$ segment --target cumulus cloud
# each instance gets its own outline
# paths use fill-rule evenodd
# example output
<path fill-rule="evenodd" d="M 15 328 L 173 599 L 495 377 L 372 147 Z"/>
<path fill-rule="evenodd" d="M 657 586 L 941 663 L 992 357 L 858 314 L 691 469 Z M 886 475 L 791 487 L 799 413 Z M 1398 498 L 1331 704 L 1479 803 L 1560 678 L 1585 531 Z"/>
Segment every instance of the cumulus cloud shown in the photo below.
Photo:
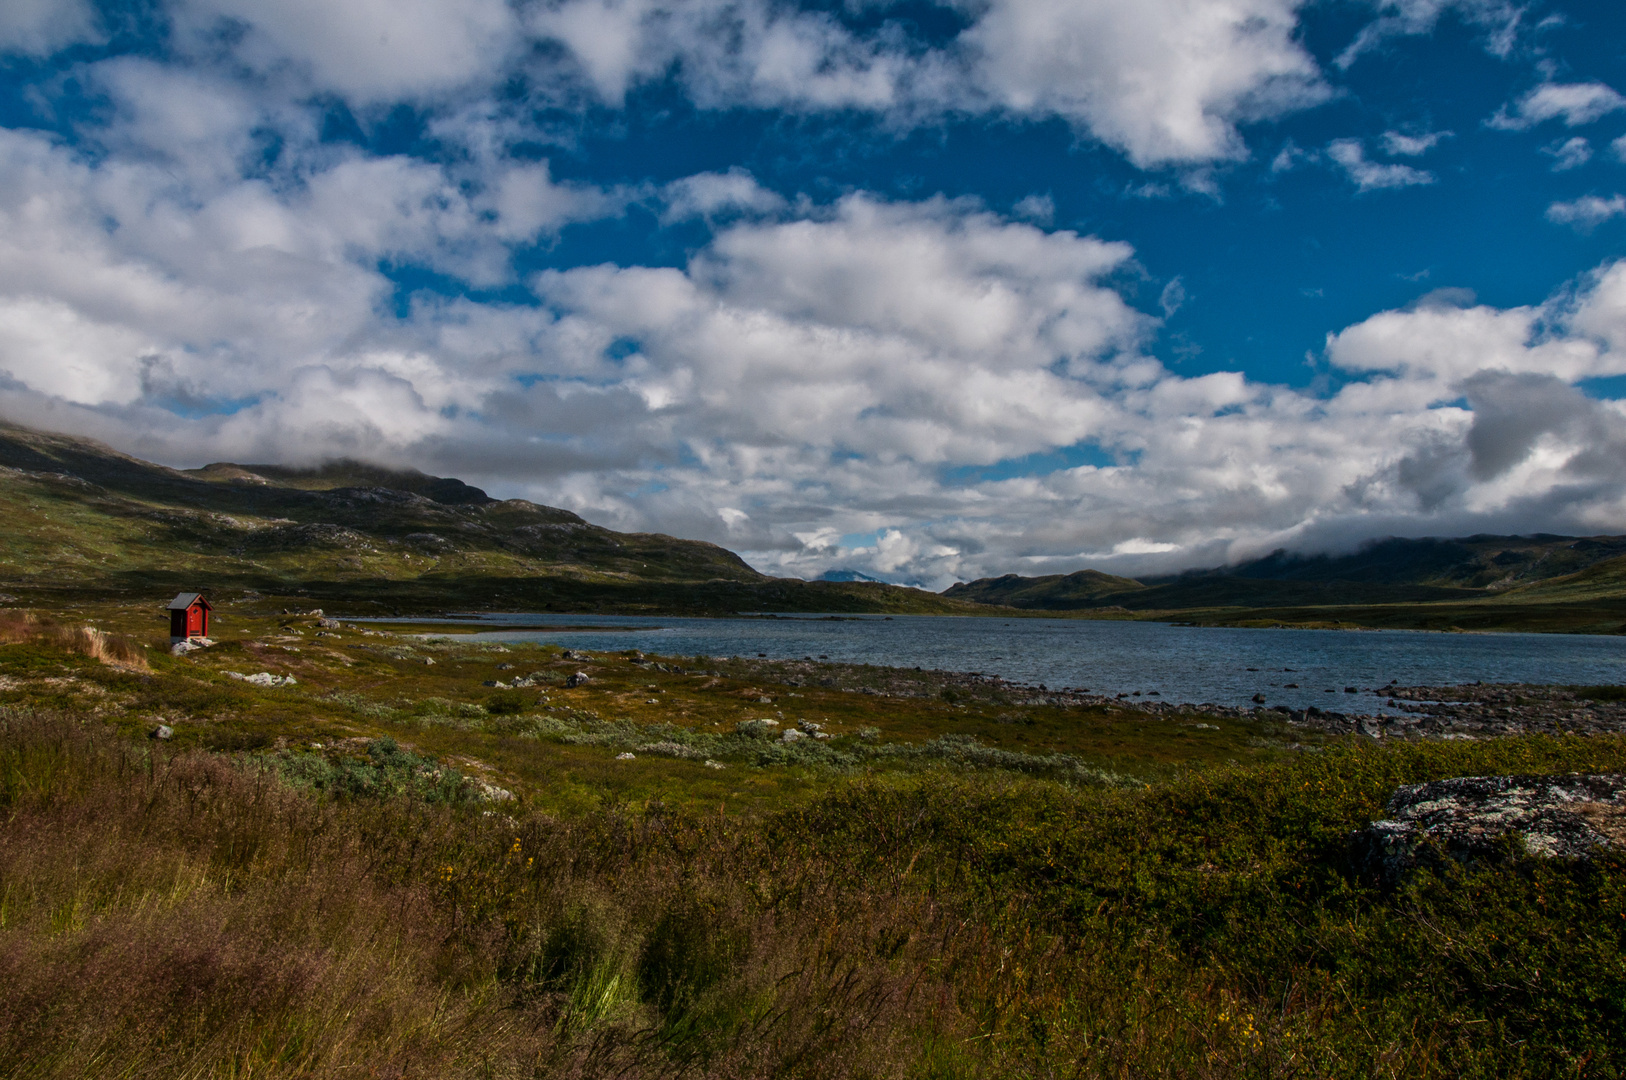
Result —
<path fill-rule="evenodd" d="M 1248 156 L 1239 126 L 1316 105 L 1332 93 L 1299 38 L 1302 0 L 1098 0 L 1084 5 L 1047 0 L 997 0 L 953 7 L 964 26 L 957 34 L 922 37 L 912 22 L 756 0 L 542 0 L 363 0 L 339 5 L 311 0 L 168 0 L 163 4 L 174 58 L 254 77 L 262 93 L 295 102 L 334 94 L 359 110 L 383 110 L 400 101 L 424 105 L 474 101 L 521 81 L 541 104 L 577 108 L 594 102 L 620 109 L 635 88 L 669 79 L 703 109 L 766 108 L 803 112 L 862 112 L 896 128 L 967 115 L 1059 118 L 1146 168 L 1199 166 Z M 84 0 L 14 0 L 0 15 L 0 49 L 44 52 L 96 34 L 94 12 Z M 188 105 L 203 120 L 207 101 Z M 147 109 L 161 112 L 163 103 L 149 95 Z"/>
<path fill-rule="evenodd" d="M 1584 126 L 1626 106 L 1626 98 L 1609 86 L 1600 82 L 1576 84 L 1543 84 L 1531 90 L 1510 107 L 1504 105 L 1487 123 L 1492 127 L 1510 130 L 1522 130 L 1552 119 L 1560 119 L 1568 127 Z"/>
<path fill-rule="evenodd" d="M 1403 164 L 1374 162 L 1368 159 L 1359 140 L 1346 138 L 1332 141 L 1326 148 L 1327 156 L 1340 166 L 1361 192 L 1373 190 L 1432 184 L 1436 180 L 1432 173 Z"/>
<path fill-rule="evenodd" d="M 0 53 L 8 52 L 39 55 L 46 54 L 74 43 L 100 40 L 102 36 L 94 6 L 85 0 L 7 0 L 6 4 L 0 7 Z"/>
<path fill-rule="evenodd" d="M 266 75 L 289 70 L 319 89 L 338 92 L 359 103 L 384 102 L 443 94 L 469 84 L 495 82 L 523 41 L 513 11 L 504 0 L 346 0 L 345 4 L 318 0 L 175 0 L 171 10 L 181 33 L 216 39 L 221 28 L 242 27 L 235 55 Z"/>
<path fill-rule="evenodd" d="M 969 54 L 978 85 L 990 98 L 1016 113 L 1066 117 L 1143 166 L 1175 162 L 1197 162 L 1246 156 L 1236 126 L 1238 121 L 1277 115 L 1323 101 L 1328 93 L 1313 61 L 1296 40 L 1298 0 L 1110 0 L 1089 4 L 1058 3 L 1053 0 L 995 0 L 959 39 Z"/>
<path fill-rule="evenodd" d="M 525 15 L 530 32 L 565 47 L 583 83 L 602 101 L 618 105 L 632 86 L 675 69 L 693 97 L 707 108 L 741 104 L 815 110 L 849 108 L 874 111 L 897 123 L 948 113 L 997 110 L 1024 116 L 1060 116 L 1144 166 L 1212 161 L 1246 156 L 1236 125 L 1316 104 L 1329 94 L 1313 60 L 1296 39 L 1299 0 L 1112 0 L 1082 5 L 1043 0 L 998 0 L 966 10 L 969 26 L 948 45 L 910 40 L 902 24 L 889 23 L 877 32 L 857 33 L 829 14 L 758 4 L 705 0 L 677 5 L 660 0 L 566 0 L 535 6 Z"/>
<path fill-rule="evenodd" d="M 0 408 L 11 417 L 86 432 L 180 465 L 211 459 L 310 460 L 341 454 L 466 476 L 499 492 L 570 507 L 608 524 L 716 539 L 770 571 L 813 576 L 836 566 L 936 586 L 989 572 L 1066 570 L 1092 564 L 1129 571 L 1220 561 L 1286 544 L 1404 530 L 1553 529 L 1621 520 L 1620 408 L 1576 393 L 1577 381 L 1626 372 L 1626 264 L 1609 264 L 1546 304 L 1498 310 L 1447 290 L 1329 336 L 1324 358 L 1352 379 L 1332 395 L 1256 383 L 1236 371 L 1181 378 L 1146 353 L 1158 325 L 1115 285 L 1136 271 L 1128 245 L 997 214 L 977 202 L 936 198 L 902 203 L 859 192 L 828 204 L 784 203 L 742 173 L 703 174 L 661 190 L 658 204 L 718 215 L 718 231 L 683 267 L 605 265 L 546 271 L 527 280 L 537 304 L 423 298 L 399 312 L 379 263 L 395 257 L 511 283 L 510 246 L 573 215 L 614 212 L 621 196 L 559 184 L 541 164 L 496 163 L 473 185 L 437 164 L 328 151 L 306 160 L 298 184 L 175 170 L 169 159 L 83 157 L 39 135 L 0 132 Z M 162 148 L 141 124 L 229 140 L 241 103 L 171 115 L 123 90 L 132 147 Z M 1075 451 L 1096 464 L 1023 466 Z M 1181 298 L 1172 280 L 1157 301 L 1171 313 Z"/>
<path fill-rule="evenodd" d="M 1608 198 L 1590 195 L 1566 202 L 1560 201 L 1552 203 L 1546 211 L 1546 218 L 1554 223 L 1569 225 L 1580 231 L 1588 231 L 1615 217 L 1626 214 L 1626 196 L 1616 194 Z"/>
<path fill-rule="evenodd" d="M 787 205 L 784 197 L 759 185 L 749 171 L 736 167 L 727 171 L 696 174 L 667 184 L 660 194 L 665 204 L 661 220 L 668 222 L 697 218 L 713 219 L 718 216 L 733 213 L 768 214 L 782 209 Z"/>
<path fill-rule="evenodd" d="M 1150 354 L 1160 325 L 1187 301 L 1181 276 L 1150 283 L 1129 244 L 1055 227 L 1055 202 L 1035 193 L 1000 213 L 973 199 L 784 196 L 739 168 L 614 189 L 565 180 L 534 153 L 536 131 L 488 93 L 494 81 L 523 72 L 545 104 L 615 103 L 646 81 L 669 78 L 702 106 L 861 111 L 899 124 L 964 113 L 1064 120 L 1144 166 L 1191 169 L 1244 154 L 1240 126 L 1305 105 L 1327 92 L 1295 36 L 1299 4 L 1285 0 L 1163 0 L 1072 5 L 1005 0 L 963 9 L 964 32 L 926 43 L 889 24 L 857 31 L 836 14 L 718 0 L 573 0 L 527 5 L 412 2 L 391 7 L 188 0 L 176 10 L 178 64 L 131 58 L 83 64 L 75 73 L 103 109 L 71 140 L 0 130 L 0 413 L 84 433 L 175 464 L 354 456 L 437 471 L 580 511 L 606 524 L 716 539 L 768 570 L 812 576 L 835 566 L 934 585 L 987 572 L 1167 568 L 1384 532 L 1616 526 L 1626 518 L 1618 403 L 1589 400 L 1576 383 L 1626 372 L 1626 263 L 1608 264 L 1541 304 L 1499 309 L 1444 289 L 1332 333 L 1320 358 L 1343 378 L 1336 393 L 1261 384 L 1236 371 L 1181 377 Z M 518 275 L 515 256 L 634 206 L 708 229 L 679 266 L 595 264 Z M 401 99 L 420 104 L 435 158 L 370 153 L 321 132 L 333 94 L 364 112 Z M 1391 132 L 1375 143 L 1336 139 L 1323 154 L 1284 149 L 1282 161 L 1331 160 L 1361 192 L 1434 181 L 1413 165 L 1369 160 L 1366 147 L 1416 158 L 1447 134 Z M 401 292 L 388 275 L 401 267 L 438 274 L 503 301 Z M 1581 228 L 1626 212 L 1620 196 L 1553 204 L 1551 219 Z M 1509 115 L 1572 121 L 1609 102 L 1526 98 Z"/>

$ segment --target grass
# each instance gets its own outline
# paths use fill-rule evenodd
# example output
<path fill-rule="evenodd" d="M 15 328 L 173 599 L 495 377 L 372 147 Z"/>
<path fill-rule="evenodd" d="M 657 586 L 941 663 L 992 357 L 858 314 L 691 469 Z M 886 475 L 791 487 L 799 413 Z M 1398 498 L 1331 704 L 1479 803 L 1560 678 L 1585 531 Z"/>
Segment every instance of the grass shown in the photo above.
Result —
<path fill-rule="evenodd" d="M 41 638 L 0 646 L 0 704 L 68 710 L 103 719 L 135 738 L 166 724 L 173 747 L 321 756 L 336 768 L 365 763 L 370 742 L 391 738 L 406 752 L 444 760 L 464 776 L 514 792 L 528 806 L 563 814 L 653 801 L 690 809 L 726 805 L 731 813 L 758 813 L 814 796 L 836 778 L 864 776 L 902 780 L 923 772 L 977 769 L 1044 777 L 1083 786 L 1155 781 L 1207 763 L 1272 760 L 1318 738 L 1274 720 L 1240 720 L 1191 708 L 1155 715 L 1115 706 L 1068 707 L 1005 685 L 968 685 L 947 675 L 815 662 L 596 654 L 589 660 L 565 660 L 557 647 L 490 645 L 459 636 L 433 640 L 370 629 L 323 629 L 312 616 L 255 616 L 227 599 L 216 607 L 215 647 L 174 658 L 157 605 L 101 604 L 59 613 L 60 621 L 93 625 L 112 639 L 144 642 L 145 671 L 102 664 Z M 231 676 L 262 673 L 295 678 L 293 685 L 262 688 Z M 815 724 L 832 738 L 783 743 L 784 731 Z M 577 670 L 592 676 L 584 687 L 564 685 Z M 520 680 L 528 687 L 487 686 Z"/>
<path fill-rule="evenodd" d="M 1210 767 L 1140 789 L 1070 785 L 994 769 L 831 780 L 814 796 L 753 817 L 650 804 L 558 816 L 524 807 L 287 784 L 252 754 L 233 756 L 126 740 L 105 724 L 69 714 L 13 709 L 0 713 L 0 1012 L 0 1076 L 397 1076 L 1040 1077 L 1059 1076 L 1620 1076 L 1626 1044 L 1626 868 L 1609 859 L 1578 867 L 1526 859 L 1414 878 L 1394 892 L 1362 879 L 1350 866 L 1348 839 L 1400 783 L 1467 773 L 1626 769 L 1626 743 L 1610 737 L 1338 748 L 1264 764 Z"/>

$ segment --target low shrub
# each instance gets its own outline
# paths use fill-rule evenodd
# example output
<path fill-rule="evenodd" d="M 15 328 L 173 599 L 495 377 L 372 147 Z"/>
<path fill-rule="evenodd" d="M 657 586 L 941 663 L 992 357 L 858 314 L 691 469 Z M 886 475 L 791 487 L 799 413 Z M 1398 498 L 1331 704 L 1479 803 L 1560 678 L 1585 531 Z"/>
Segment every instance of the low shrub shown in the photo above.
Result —
<path fill-rule="evenodd" d="M 1003 766 L 837 783 L 813 802 L 755 820 L 621 808 L 563 819 L 425 796 L 407 781 L 434 763 L 377 739 L 315 783 L 285 784 L 278 754 L 240 760 L 125 741 L 70 716 L 0 710 L 0 1077 L 119 1075 L 669 1077 L 1178 1077 L 1621 1076 L 1626 1060 L 1626 866 L 1611 856 L 1572 865 L 1519 857 L 1505 865 L 1422 871 L 1394 889 L 1364 879 L 1351 863 L 1350 833 L 1375 817 L 1396 785 L 1461 774 L 1626 771 L 1626 739 L 1563 737 L 1349 747 L 1260 767 L 1214 769 L 1143 789 L 1066 783 Z M 618 722 L 551 716 L 522 721 L 578 724 L 575 735 L 612 735 Z M 976 745 L 951 741 L 930 753 L 978 759 Z M 765 744 L 804 754 L 831 749 L 808 740 Z"/>

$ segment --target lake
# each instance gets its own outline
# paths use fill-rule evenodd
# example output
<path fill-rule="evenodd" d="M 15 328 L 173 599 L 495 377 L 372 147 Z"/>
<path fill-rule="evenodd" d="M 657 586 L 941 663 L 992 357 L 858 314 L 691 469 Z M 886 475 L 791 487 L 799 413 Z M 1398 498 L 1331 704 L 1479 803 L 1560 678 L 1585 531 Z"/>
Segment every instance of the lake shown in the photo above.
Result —
<path fill-rule="evenodd" d="M 482 626 L 475 639 L 503 642 L 543 642 L 601 651 L 632 649 L 675 656 L 803 658 L 980 673 L 1051 688 L 1074 687 L 1107 694 L 1158 691 L 1164 700 L 1242 706 L 1262 692 L 1270 704 L 1371 712 L 1378 706 L 1369 693 L 1358 698 L 1341 693 L 1347 685 L 1366 690 L 1387 685 L 1440 685 L 1478 681 L 1616 685 L 1626 680 L 1626 636 L 1495 634 L 1186 627 L 1154 622 L 977 618 L 926 616 L 675 618 L 495 613 L 444 621 Z"/>

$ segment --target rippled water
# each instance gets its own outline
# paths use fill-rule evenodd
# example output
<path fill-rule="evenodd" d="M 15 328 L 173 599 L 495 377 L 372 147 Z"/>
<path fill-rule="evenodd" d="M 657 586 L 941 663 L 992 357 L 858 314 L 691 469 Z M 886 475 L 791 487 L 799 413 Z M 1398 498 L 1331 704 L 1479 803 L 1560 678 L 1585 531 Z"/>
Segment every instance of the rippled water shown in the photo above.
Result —
<path fill-rule="evenodd" d="M 831 661 L 997 674 L 1009 680 L 1111 694 L 1158 691 L 1164 700 L 1246 705 L 1254 693 L 1264 693 L 1271 704 L 1371 711 L 1376 704 L 1370 694 L 1358 697 L 1343 694 L 1344 687 L 1485 682 L 1616 684 L 1626 681 L 1626 637 L 1528 634 L 1452 634 L 1406 631 L 1348 631 L 1187 627 L 1148 622 L 900 616 L 894 617 L 657 618 L 506 614 L 456 620 L 491 627 L 474 636 L 483 640 L 551 642 L 591 650 L 630 649 L 680 656 L 766 656 L 777 659 L 828 657 Z M 502 629 L 517 624 L 561 629 Z"/>

